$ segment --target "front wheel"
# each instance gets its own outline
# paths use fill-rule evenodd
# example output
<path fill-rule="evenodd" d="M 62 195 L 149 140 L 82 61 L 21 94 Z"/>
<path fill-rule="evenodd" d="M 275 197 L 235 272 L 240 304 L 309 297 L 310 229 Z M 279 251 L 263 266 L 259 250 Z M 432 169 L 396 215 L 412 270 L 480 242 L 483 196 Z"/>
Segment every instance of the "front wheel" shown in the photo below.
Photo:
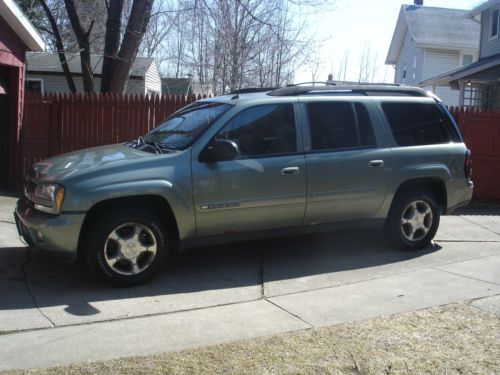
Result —
<path fill-rule="evenodd" d="M 405 249 L 419 249 L 428 245 L 434 237 L 438 229 L 440 218 L 440 212 L 434 197 L 429 193 L 424 191 L 407 193 L 397 196 L 389 216 L 387 224 L 387 229 L 390 240 L 398 247 Z"/>
<path fill-rule="evenodd" d="M 104 215 L 92 223 L 85 246 L 85 256 L 88 264 L 93 271 L 108 282 L 116 285 L 129 286 L 142 284 L 156 274 L 168 256 L 167 235 L 163 225 L 155 215 L 145 212 L 121 210 L 122 211 Z"/>

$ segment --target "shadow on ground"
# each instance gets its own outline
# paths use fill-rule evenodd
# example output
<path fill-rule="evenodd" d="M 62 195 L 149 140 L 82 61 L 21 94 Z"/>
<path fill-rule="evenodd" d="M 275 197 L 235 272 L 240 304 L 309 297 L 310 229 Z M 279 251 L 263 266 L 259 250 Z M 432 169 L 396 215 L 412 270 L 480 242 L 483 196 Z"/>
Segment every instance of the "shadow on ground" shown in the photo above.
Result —
<path fill-rule="evenodd" d="M 261 241 L 248 242 L 193 249 L 176 255 L 162 273 L 146 285 L 130 288 L 111 287 L 98 280 L 81 264 L 69 264 L 59 259 L 25 248 L 0 248 L 0 281 L 25 282 L 30 294 L 36 294 L 37 307 L 68 306 L 63 310 L 74 316 L 90 316 L 100 313 L 90 302 L 129 299 L 160 296 L 190 294 L 185 298 L 200 298 L 201 292 L 252 287 L 256 296 L 258 287 L 264 289 L 262 285 L 276 281 L 302 278 L 401 262 L 420 257 L 441 249 L 437 244 L 419 251 L 405 252 L 393 248 L 386 243 L 379 231 L 360 230 L 299 236 Z M 32 308 L 23 298 L 0 298 L 0 310 L 10 310 Z"/>

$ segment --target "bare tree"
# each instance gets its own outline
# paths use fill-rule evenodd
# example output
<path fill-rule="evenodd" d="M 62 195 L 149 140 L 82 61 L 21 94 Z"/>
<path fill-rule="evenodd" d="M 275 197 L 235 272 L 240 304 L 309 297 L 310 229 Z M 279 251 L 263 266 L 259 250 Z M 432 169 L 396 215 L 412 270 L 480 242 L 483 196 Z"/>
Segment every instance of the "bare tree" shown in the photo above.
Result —
<path fill-rule="evenodd" d="M 64 75 L 70 91 L 72 92 L 76 92 L 76 86 L 74 82 L 73 77 L 70 71 L 66 57 L 63 41 L 58 28 L 57 23 L 52 13 L 45 0 L 39 0 L 40 4 L 44 11 L 51 27 L 51 31 L 47 30 L 53 37 L 55 41 L 55 45 Z"/>
<path fill-rule="evenodd" d="M 91 32 L 94 25 L 94 20 L 91 21 L 89 26 L 85 29 L 83 26 L 73 0 L 64 0 L 66 7 L 67 13 L 80 48 L 80 57 L 84 92 L 94 92 L 94 87 L 93 72 L 91 64 L 90 37 Z"/>
<path fill-rule="evenodd" d="M 137 55 L 140 43 L 149 23 L 154 0 L 134 0 L 132 6 L 123 37 L 120 44 L 120 35 L 122 19 L 122 12 L 118 11 L 123 8 L 123 0 L 114 0 L 110 2 L 108 10 L 108 19 L 106 27 L 106 31 L 105 46 L 103 64 L 103 71 L 101 86 L 101 93 L 110 92 L 121 93 L 125 90 L 125 85 L 130 73 L 131 66 Z M 116 10 L 116 13 L 110 14 Z"/>
<path fill-rule="evenodd" d="M 366 42 L 360 59 L 359 68 L 358 82 L 363 83 L 369 83 L 374 81 L 377 70 L 377 60 L 378 56 L 377 52 L 373 52 L 369 43 Z"/>

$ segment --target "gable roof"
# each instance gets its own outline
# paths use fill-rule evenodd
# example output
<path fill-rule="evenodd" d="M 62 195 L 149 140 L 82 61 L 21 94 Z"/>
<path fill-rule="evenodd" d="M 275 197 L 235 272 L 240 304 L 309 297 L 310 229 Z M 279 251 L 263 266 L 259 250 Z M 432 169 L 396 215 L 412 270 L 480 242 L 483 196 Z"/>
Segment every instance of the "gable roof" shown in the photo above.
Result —
<path fill-rule="evenodd" d="M 13 0 L 0 0 L 0 15 L 10 27 L 18 36 L 28 48 L 30 51 L 45 51 L 45 44 L 41 37 L 32 24 L 18 6 Z"/>
<path fill-rule="evenodd" d="M 162 86 L 162 95 L 188 95 L 191 84 L 191 78 L 161 78 Z"/>
<path fill-rule="evenodd" d="M 414 5 L 402 5 L 400 11 L 388 54 L 386 60 L 386 64 L 395 64 L 399 56 L 399 52 L 402 47 L 406 33 L 408 31 L 418 47 L 424 47 L 450 49 L 478 49 L 480 38 L 480 24 L 470 16 L 470 11 L 466 10 L 442 8 L 418 6 Z"/>
<path fill-rule="evenodd" d="M 36 72 L 40 73 L 63 74 L 61 64 L 58 55 L 53 53 L 27 53 L 26 57 L 27 63 L 27 72 L 32 73 Z M 132 65 L 130 73 L 130 77 L 145 77 L 146 73 L 155 60 L 152 58 L 147 58 L 137 57 Z M 80 60 L 80 55 L 75 53 L 66 53 L 69 68 L 72 74 L 81 74 L 82 72 Z M 100 75 L 102 72 L 103 55 L 91 54 L 91 65 L 94 75 Z"/>
<path fill-rule="evenodd" d="M 500 0 L 489 0 L 471 10 L 469 15 L 474 16 L 489 8 L 500 4 Z"/>

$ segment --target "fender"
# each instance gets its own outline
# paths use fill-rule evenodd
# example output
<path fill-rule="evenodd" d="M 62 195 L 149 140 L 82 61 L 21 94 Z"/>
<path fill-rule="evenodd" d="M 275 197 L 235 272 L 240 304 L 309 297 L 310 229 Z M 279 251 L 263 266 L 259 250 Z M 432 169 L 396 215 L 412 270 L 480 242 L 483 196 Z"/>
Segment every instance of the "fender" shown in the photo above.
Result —
<path fill-rule="evenodd" d="M 78 203 L 78 207 L 85 208 L 84 212 L 88 211 L 97 204 L 104 201 L 117 198 L 152 195 L 164 198 L 171 208 L 178 227 L 180 239 L 189 238 L 195 235 L 195 221 L 191 195 L 188 197 L 182 193 L 183 190 L 169 181 L 160 179 L 147 180 L 125 181 L 107 184 L 93 188 L 83 196 L 78 197 L 72 196 L 70 201 Z M 190 192 L 190 188 L 184 190 Z M 69 214 L 71 211 L 64 211 Z"/>
<path fill-rule="evenodd" d="M 431 178 L 442 181 L 445 184 L 447 195 L 450 190 L 450 184 L 453 177 L 449 168 L 444 163 L 424 163 L 426 164 L 421 164 L 405 166 L 395 173 L 388 190 L 389 193 L 386 199 L 375 215 L 374 218 L 386 218 L 388 214 L 395 195 L 401 185 L 408 181 L 417 180 L 425 178 Z"/>

